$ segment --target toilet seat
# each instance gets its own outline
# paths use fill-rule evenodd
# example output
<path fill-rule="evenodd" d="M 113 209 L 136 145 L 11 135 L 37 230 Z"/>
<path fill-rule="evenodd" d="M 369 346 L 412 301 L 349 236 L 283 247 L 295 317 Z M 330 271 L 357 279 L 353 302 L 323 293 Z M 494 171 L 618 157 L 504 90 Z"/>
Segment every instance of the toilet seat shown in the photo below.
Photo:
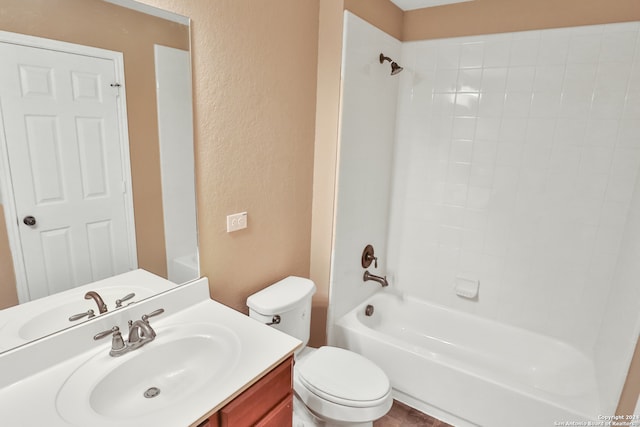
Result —
<path fill-rule="evenodd" d="M 374 406 L 380 403 L 388 393 L 390 388 L 388 379 L 383 371 L 369 360 L 358 354 L 341 348 L 325 346 L 320 348 L 306 358 L 299 368 L 300 381 L 313 393 L 331 402 L 354 407 L 363 407 Z"/>
<path fill-rule="evenodd" d="M 309 409 L 322 417 L 343 421 L 367 422 L 372 421 L 382 416 L 390 409 L 392 402 L 390 385 L 387 376 L 377 365 L 360 355 L 356 353 L 336 347 L 324 346 L 307 355 L 294 366 L 294 388 L 297 394 Z"/>

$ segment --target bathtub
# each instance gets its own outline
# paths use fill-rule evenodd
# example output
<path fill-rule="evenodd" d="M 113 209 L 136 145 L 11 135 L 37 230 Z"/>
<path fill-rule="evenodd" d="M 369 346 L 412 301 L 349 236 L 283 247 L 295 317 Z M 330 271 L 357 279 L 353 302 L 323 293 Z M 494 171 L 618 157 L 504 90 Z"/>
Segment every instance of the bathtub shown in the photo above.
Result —
<path fill-rule="evenodd" d="M 379 292 L 338 320 L 332 333 L 332 344 L 356 351 L 378 364 L 389 376 L 394 392 L 394 398 L 457 427 L 476 426 L 499 427 L 539 427 L 559 425 L 588 425 L 604 415 L 600 407 L 593 363 L 587 356 L 564 342 L 525 330 L 439 306 L 411 297 Z M 367 304 L 375 307 L 372 316 L 364 315 Z"/>

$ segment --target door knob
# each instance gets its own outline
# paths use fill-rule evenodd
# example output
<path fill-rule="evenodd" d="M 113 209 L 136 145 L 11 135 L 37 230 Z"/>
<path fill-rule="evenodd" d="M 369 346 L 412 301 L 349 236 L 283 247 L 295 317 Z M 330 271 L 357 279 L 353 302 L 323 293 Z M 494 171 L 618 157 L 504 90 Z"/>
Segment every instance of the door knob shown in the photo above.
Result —
<path fill-rule="evenodd" d="M 34 226 L 36 223 L 36 219 L 32 216 L 25 216 L 23 219 L 24 224 L 28 225 L 29 226 Z"/>

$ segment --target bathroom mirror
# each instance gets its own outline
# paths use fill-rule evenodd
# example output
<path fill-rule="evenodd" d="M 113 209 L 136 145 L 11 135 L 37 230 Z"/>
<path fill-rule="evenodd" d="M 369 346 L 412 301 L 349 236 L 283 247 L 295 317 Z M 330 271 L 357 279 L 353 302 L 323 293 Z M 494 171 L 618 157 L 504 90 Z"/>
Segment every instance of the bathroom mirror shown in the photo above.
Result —
<path fill-rule="evenodd" d="M 125 120 L 118 121 L 120 134 L 128 142 L 128 153 L 119 148 L 123 171 L 130 164 L 130 173 L 123 172 L 122 192 L 130 198 L 128 214 L 128 241 L 130 263 L 124 267 L 104 268 L 90 280 L 76 281 L 70 288 L 137 268 L 141 268 L 178 284 L 199 278 L 196 219 L 191 90 L 189 19 L 181 16 L 130 0 L 3 0 L 0 10 L 0 29 L 5 35 L 4 44 L 15 34 L 67 43 L 87 48 L 121 52 L 123 73 L 122 81 L 108 82 L 124 101 Z M 23 194 L 25 186 L 19 187 L 8 150 L 7 111 L 14 108 L 8 104 L 0 88 L 0 134 L 5 136 L 0 145 L 4 159 L 0 164 L 0 308 L 6 308 L 67 289 L 50 285 L 40 292 L 30 292 L 25 262 L 30 255 L 30 246 L 23 242 L 19 227 L 37 227 L 40 222 L 33 226 L 17 205 L 15 195 Z M 55 169 L 55 159 L 40 152 L 40 162 L 32 162 L 33 175 L 48 176 L 41 168 Z M 99 256 L 115 249 L 96 246 L 88 248 Z M 68 262 L 67 275 L 71 278 L 78 276 L 74 262 Z M 51 253 L 60 252 L 65 246 L 55 242 L 48 249 Z M 95 159 L 91 166 L 100 165 L 102 160 L 82 152 L 85 157 Z M 47 260 L 52 264 L 60 270 L 63 262 Z M 57 147 L 54 140 L 50 153 L 55 153 Z M 107 226 L 102 236 L 111 232 Z M 87 82 L 80 79 L 78 88 Z M 108 147 L 109 139 L 104 138 L 104 145 Z"/>

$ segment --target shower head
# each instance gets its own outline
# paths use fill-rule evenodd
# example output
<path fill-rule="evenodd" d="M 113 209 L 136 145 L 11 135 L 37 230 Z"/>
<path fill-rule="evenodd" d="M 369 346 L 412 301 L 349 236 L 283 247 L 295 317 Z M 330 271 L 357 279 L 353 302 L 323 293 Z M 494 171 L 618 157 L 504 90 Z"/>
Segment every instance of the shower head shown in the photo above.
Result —
<path fill-rule="evenodd" d="M 395 75 L 399 73 L 403 70 L 403 67 L 399 66 L 396 62 L 391 62 L 391 75 Z"/>
<path fill-rule="evenodd" d="M 385 61 L 389 61 L 391 64 L 391 75 L 395 75 L 399 73 L 404 69 L 400 66 L 394 61 L 390 58 L 381 53 L 379 57 L 379 60 L 382 65 Z"/>

